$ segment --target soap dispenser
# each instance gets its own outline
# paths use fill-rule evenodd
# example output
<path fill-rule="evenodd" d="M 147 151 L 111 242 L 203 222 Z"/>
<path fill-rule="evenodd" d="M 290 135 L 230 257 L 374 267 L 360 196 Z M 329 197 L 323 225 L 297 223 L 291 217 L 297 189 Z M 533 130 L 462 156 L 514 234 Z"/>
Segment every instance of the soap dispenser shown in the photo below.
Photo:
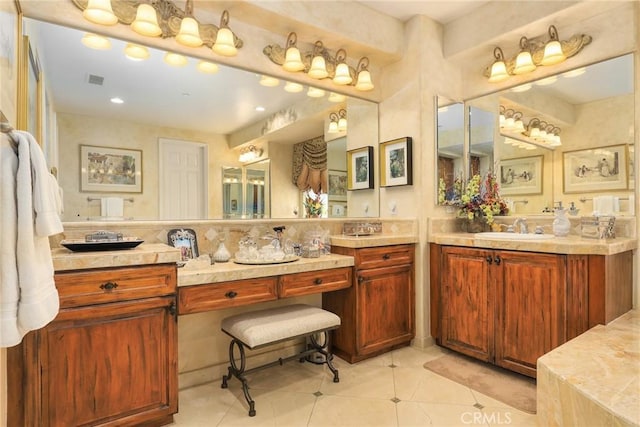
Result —
<path fill-rule="evenodd" d="M 567 236 L 570 232 L 571 224 L 566 214 L 567 210 L 562 206 L 562 202 L 558 202 L 558 205 L 555 209 L 555 216 L 554 220 L 552 224 L 552 228 L 554 236 L 561 237 Z"/>

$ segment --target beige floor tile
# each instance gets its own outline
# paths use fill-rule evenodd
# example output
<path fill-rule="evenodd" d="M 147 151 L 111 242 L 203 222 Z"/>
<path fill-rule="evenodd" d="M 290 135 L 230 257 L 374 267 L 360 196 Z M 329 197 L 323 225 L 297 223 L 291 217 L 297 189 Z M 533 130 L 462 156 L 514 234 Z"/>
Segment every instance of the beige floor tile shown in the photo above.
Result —
<path fill-rule="evenodd" d="M 397 426 L 396 410 L 395 403 L 390 400 L 332 396 L 323 396 L 319 397 L 308 425 L 310 427 L 374 427 L 378 426 L 383 427 L 392 427 Z"/>
<path fill-rule="evenodd" d="M 369 364 L 364 365 L 356 365 L 348 369 L 341 369 L 339 373 L 340 380 L 337 384 L 330 381 L 324 381 L 320 389 L 323 394 L 329 395 L 355 397 L 362 398 L 391 399 L 395 397 L 393 375 L 393 369 L 389 367 L 381 367 Z"/>
<path fill-rule="evenodd" d="M 425 369 L 405 368 L 393 368 L 396 397 L 401 400 L 431 403 L 468 405 L 476 404 L 476 400 L 469 388 L 456 383 Z"/>
<path fill-rule="evenodd" d="M 237 397 L 232 390 L 222 390 L 219 383 L 212 383 L 180 391 L 179 398 L 179 413 L 174 416 L 174 425 L 183 427 L 197 427 L 205 425 L 204 423 L 210 423 L 207 425 L 217 425 L 223 418 L 233 404 L 237 401 Z"/>
<path fill-rule="evenodd" d="M 253 389 L 263 389 L 296 392 L 313 393 L 319 390 L 325 376 L 332 380 L 334 375 L 323 365 L 317 365 L 310 363 L 301 363 L 297 361 L 291 361 L 285 364 L 271 367 L 246 375 L 249 386 Z M 239 381 L 235 377 L 231 381 Z"/>
<path fill-rule="evenodd" d="M 406 347 L 396 350 L 391 353 L 393 366 L 408 368 L 417 368 L 415 369 L 423 368 L 423 365 L 427 362 L 448 353 L 448 351 L 438 346 L 432 346 L 425 349 L 421 349 L 413 347 Z"/>
<path fill-rule="evenodd" d="M 500 406 L 486 406 L 481 410 L 484 415 L 485 413 L 484 420 L 488 423 L 490 427 L 495 427 L 507 425 L 511 427 L 537 427 L 537 418 L 535 414 L 531 414 L 520 411 L 514 408 L 505 407 L 502 403 Z"/>

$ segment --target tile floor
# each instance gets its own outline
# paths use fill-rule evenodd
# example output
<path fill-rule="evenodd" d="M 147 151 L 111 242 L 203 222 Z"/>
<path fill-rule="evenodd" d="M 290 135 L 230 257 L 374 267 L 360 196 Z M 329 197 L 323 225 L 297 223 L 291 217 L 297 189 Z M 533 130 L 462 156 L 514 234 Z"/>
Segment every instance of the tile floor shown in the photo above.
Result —
<path fill-rule="evenodd" d="M 424 363 L 445 354 L 446 350 L 433 346 L 426 349 L 406 347 L 354 364 L 350 364 L 336 357 L 333 364 L 339 369 L 340 383 L 333 383 L 331 374 L 326 366 L 291 361 L 282 366 L 276 366 L 248 375 L 251 396 L 256 403 L 256 417 L 248 417 L 248 408 L 238 379 L 230 380 L 228 389 L 221 389 L 220 381 L 183 390 L 179 394 L 179 411 L 172 426 L 275 426 L 282 427 L 297 426 L 320 427 L 355 426 L 359 427 L 380 426 L 390 427 L 431 426 L 536 426 L 536 416 L 518 410 L 469 388 L 446 379 L 424 368 Z"/>

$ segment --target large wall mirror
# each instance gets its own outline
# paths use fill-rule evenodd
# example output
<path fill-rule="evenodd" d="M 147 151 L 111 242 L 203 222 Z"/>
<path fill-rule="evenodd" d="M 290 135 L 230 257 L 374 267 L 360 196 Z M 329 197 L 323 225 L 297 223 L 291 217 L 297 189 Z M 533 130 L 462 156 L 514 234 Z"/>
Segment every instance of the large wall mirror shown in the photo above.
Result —
<path fill-rule="evenodd" d="M 466 151 L 470 157 L 466 162 L 460 161 L 454 170 L 464 177 L 492 169 L 499 175 L 502 194 L 511 202 L 515 214 L 531 214 L 547 212 L 561 200 L 566 207 L 572 202 L 587 215 L 593 211 L 592 198 L 603 195 L 612 195 L 620 199 L 620 212 L 628 212 L 628 197 L 635 187 L 635 172 L 633 162 L 634 140 L 634 84 L 633 53 L 477 98 L 464 101 L 464 109 L 457 104 L 456 114 L 461 116 L 446 119 L 458 125 L 456 132 L 463 146 L 455 151 L 455 157 Z M 560 144 L 529 138 L 527 128 L 539 123 L 547 131 L 560 137 Z M 450 130 L 441 126 L 441 117 L 450 112 L 438 110 L 438 153 L 444 149 Z M 500 119 L 501 113 L 503 119 L 521 120 L 525 130 L 508 130 Z M 580 173 L 572 164 L 577 159 L 584 159 L 586 172 Z M 610 157 L 616 165 L 612 174 L 610 166 L 602 168 L 603 157 L 609 164 Z M 470 131 L 465 135 L 458 126 L 467 119 Z M 440 161 L 438 175 L 443 174 Z"/>
<path fill-rule="evenodd" d="M 82 43 L 83 31 L 26 18 L 24 26 L 31 48 L 41 67 L 47 104 L 43 109 L 42 141 L 51 164 L 58 164 L 58 180 L 64 192 L 64 222 L 100 218 L 100 198 L 113 196 L 124 197 L 124 218 L 137 220 L 297 218 L 303 210 L 301 193 L 292 180 L 294 144 L 320 137 L 325 137 L 329 154 L 327 168 L 336 174 L 345 173 L 346 147 L 357 147 L 377 141 L 378 107 L 374 102 L 327 92 L 318 98 L 308 95 L 309 86 L 297 87 L 280 80 L 276 86 L 261 85 L 261 74 L 221 65 L 211 75 L 197 70 L 199 59 L 189 58 L 186 66 L 170 66 L 163 60 L 166 52 L 148 47 L 150 55 L 147 60 L 133 61 L 124 56 L 126 42 L 110 37 L 110 49 L 90 49 Z M 130 192 L 114 192 L 111 186 L 82 187 L 83 159 L 80 152 L 87 147 L 99 147 L 91 151 L 128 150 L 139 158 L 143 185 Z M 195 188 L 202 190 L 208 206 L 201 217 L 162 218 L 160 206 L 167 203 L 187 203 Z M 330 113 L 346 110 L 349 127 L 343 135 L 327 135 Z M 348 209 L 350 193 L 340 201 L 342 209 L 327 209 L 329 217 L 336 211 L 341 216 L 363 216 L 359 209 Z M 224 168 L 240 171 L 241 191 L 233 194 L 231 182 L 225 182 Z M 378 190 L 371 190 L 368 216 L 379 216 Z M 180 147 L 164 153 L 159 148 L 159 139 L 173 141 Z M 257 153 L 250 161 L 242 161 L 240 157 L 251 149 Z M 203 164 L 200 172 L 189 166 Z M 193 160 L 199 154 L 203 159 Z"/>

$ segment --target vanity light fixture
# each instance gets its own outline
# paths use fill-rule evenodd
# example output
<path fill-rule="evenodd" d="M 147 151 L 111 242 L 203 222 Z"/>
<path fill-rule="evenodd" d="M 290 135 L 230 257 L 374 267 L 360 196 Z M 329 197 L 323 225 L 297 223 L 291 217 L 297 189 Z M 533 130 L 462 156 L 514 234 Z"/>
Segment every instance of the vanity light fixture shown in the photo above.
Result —
<path fill-rule="evenodd" d="M 545 44 L 543 57 L 541 61 L 541 65 L 549 66 L 557 64 L 566 60 L 566 56 L 563 52 L 561 44 L 559 40 L 557 29 L 554 25 L 551 25 L 548 30 L 550 40 Z"/>
<path fill-rule="evenodd" d="M 504 59 L 504 55 L 500 47 L 495 47 L 493 54 L 495 60 L 491 67 L 491 74 L 489 78 L 489 82 L 493 83 L 497 83 L 505 80 L 509 77 Z"/>
<path fill-rule="evenodd" d="M 89 22 L 105 25 L 114 25 L 119 22 L 130 25 L 133 31 L 144 36 L 165 38 L 174 37 L 178 43 L 191 47 L 198 47 L 204 44 L 217 54 L 228 57 L 237 55 L 238 48 L 242 48 L 243 42 L 229 28 L 229 13 L 225 9 L 222 14 L 219 27 L 213 24 L 203 24 L 198 22 L 193 13 L 194 0 L 187 0 L 184 10 L 180 9 L 172 0 L 152 0 L 143 2 L 124 0 L 71 0 L 75 6 L 83 11 L 83 15 Z"/>
<path fill-rule="evenodd" d="M 332 134 L 337 133 L 339 132 L 338 127 L 338 123 L 339 117 L 337 113 L 333 112 L 329 114 L 329 118 L 330 120 L 328 128 L 328 133 Z"/>
<path fill-rule="evenodd" d="M 187 65 L 188 61 L 186 57 L 183 55 L 171 52 L 167 52 L 164 56 L 164 62 L 172 66 L 181 67 Z"/>
<path fill-rule="evenodd" d="M 314 46 L 313 57 L 310 68 L 308 72 L 308 76 L 315 79 L 322 79 L 327 78 L 329 74 L 327 70 L 325 58 L 322 54 L 324 47 L 322 41 L 316 41 Z"/>
<path fill-rule="evenodd" d="M 356 73 L 357 75 L 355 89 L 362 91 L 367 91 L 371 90 L 375 87 L 372 82 L 370 72 L 368 71 L 369 61 L 368 57 L 364 57 L 360 59 L 356 68 Z"/>
<path fill-rule="evenodd" d="M 126 57 L 132 60 L 136 61 L 147 60 L 150 56 L 149 50 L 146 47 L 131 43 L 127 43 L 124 50 Z"/>
<path fill-rule="evenodd" d="M 297 43 L 297 36 L 295 32 L 290 32 L 287 38 L 285 56 L 285 60 L 282 66 L 284 70 L 292 72 L 302 71 L 305 67 L 302 61 L 301 54 L 299 50 L 296 45 Z"/>
<path fill-rule="evenodd" d="M 307 92 L 307 96 L 314 98 L 319 98 L 324 97 L 325 93 L 325 90 L 310 86 Z"/>
<path fill-rule="evenodd" d="M 253 145 L 251 145 L 241 150 L 239 157 L 239 161 L 244 163 L 254 161 L 258 159 L 262 156 L 264 152 L 262 148 L 258 148 Z"/>
<path fill-rule="evenodd" d="M 527 38 L 523 36 L 520 40 L 520 46 L 521 50 L 516 59 L 515 68 L 514 66 L 513 73 L 517 75 L 529 73 L 536 69 L 536 66 L 533 61 L 530 50 L 529 42 Z"/>
<path fill-rule="evenodd" d="M 303 85 L 299 84 L 300 83 L 290 82 L 290 81 L 285 84 L 284 89 L 286 91 L 290 93 L 298 93 L 303 91 L 304 89 Z"/>
<path fill-rule="evenodd" d="M 347 130 L 347 114 L 345 109 L 340 109 L 338 113 L 339 117 L 338 124 L 337 123 L 338 131 L 341 132 L 346 132 Z"/>
<path fill-rule="evenodd" d="M 118 18 L 113 12 L 110 0 L 89 0 L 86 7 L 83 12 L 83 17 L 90 22 L 101 25 L 110 26 L 118 23 Z"/>
<path fill-rule="evenodd" d="M 111 43 L 109 39 L 103 36 L 92 33 L 85 33 L 81 40 L 84 45 L 90 48 L 98 50 L 108 50 L 112 47 Z"/>
<path fill-rule="evenodd" d="M 259 84 L 266 87 L 274 87 L 278 86 L 280 82 L 279 79 L 270 76 L 264 75 L 262 75 L 260 79 Z"/>
<path fill-rule="evenodd" d="M 349 67 L 346 63 L 346 51 L 343 49 L 339 49 L 336 54 L 335 59 L 336 66 L 335 73 L 333 80 L 334 83 L 340 85 L 346 85 L 350 84 L 353 80 L 351 76 Z"/>
<path fill-rule="evenodd" d="M 131 24 L 132 30 L 141 35 L 152 37 L 156 37 L 162 35 L 162 30 L 158 24 L 157 15 L 156 10 L 149 4 L 141 3 L 137 9 L 135 20 Z"/>

